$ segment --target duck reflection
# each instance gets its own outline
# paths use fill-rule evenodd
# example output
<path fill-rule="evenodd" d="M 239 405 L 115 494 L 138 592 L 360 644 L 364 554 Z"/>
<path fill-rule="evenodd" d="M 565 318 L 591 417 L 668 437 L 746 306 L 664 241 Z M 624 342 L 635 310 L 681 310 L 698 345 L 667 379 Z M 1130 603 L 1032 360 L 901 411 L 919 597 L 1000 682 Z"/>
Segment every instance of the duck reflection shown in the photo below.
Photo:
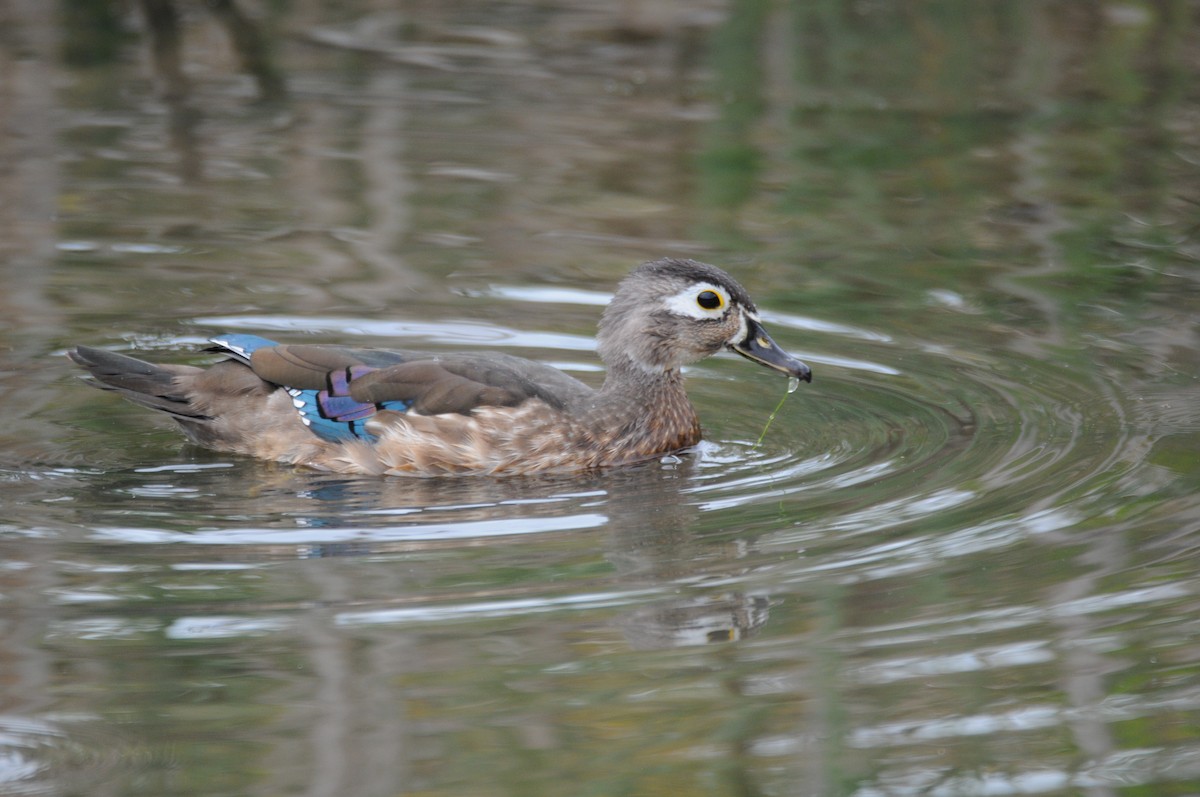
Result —
<path fill-rule="evenodd" d="M 169 545 L 170 556 L 238 566 L 340 558 L 393 558 L 402 564 L 435 558 L 436 565 L 396 571 L 388 589 L 346 588 L 363 620 L 373 610 L 399 621 L 411 607 L 435 605 L 464 616 L 481 603 L 511 602 L 514 614 L 563 606 L 599 611 L 633 648 L 644 649 L 726 642 L 746 638 L 766 625 L 772 604 L 768 595 L 729 587 L 745 580 L 753 551 L 745 540 L 718 525 L 731 517 L 729 512 L 703 512 L 702 452 L 583 476 L 436 479 L 351 477 L 226 458 L 188 446 L 179 462 L 149 468 L 65 476 L 87 516 L 72 519 L 104 543 Z"/>
<path fill-rule="evenodd" d="M 665 648 L 733 641 L 752 635 L 767 623 L 770 607 L 770 596 L 733 590 L 709 591 L 702 586 L 705 580 L 726 582 L 742 569 L 739 561 L 746 551 L 740 539 L 717 547 L 704 536 L 705 524 L 695 498 L 688 497 L 688 488 L 695 483 L 696 458 L 687 456 L 670 465 L 613 475 L 606 508 L 609 512 L 607 557 L 626 584 L 661 588 L 688 583 L 691 594 L 645 604 L 620 615 L 614 622 L 634 649 Z"/>
<path fill-rule="evenodd" d="M 668 601 L 637 609 L 619 619 L 618 624 L 633 647 L 639 649 L 663 648 L 736 641 L 752 634 L 765 625 L 769 615 L 770 600 L 767 596 L 742 594 L 736 592 L 694 598 Z"/>
<path fill-rule="evenodd" d="M 297 500 L 327 505 L 334 511 L 297 514 L 296 521 L 308 529 L 348 529 L 383 518 L 412 518 L 420 539 L 388 540 L 369 535 L 346 541 L 332 541 L 301 545 L 296 553 L 305 558 L 376 555 L 421 549 L 514 543 L 534 532 L 538 534 L 574 533 L 597 526 L 605 530 L 605 557 L 615 570 L 607 588 L 640 595 L 677 591 L 685 583 L 687 594 L 642 604 L 617 616 L 613 622 L 633 648 L 644 649 L 707 644 L 742 639 L 761 629 L 770 617 L 770 596 L 730 590 L 706 591 L 704 581 L 727 582 L 742 569 L 738 563 L 747 551 L 740 539 L 716 546 L 704 537 L 702 512 L 687 493 L 694 474 L 695 457 L 687 456 L 577 479 L 548 478 L 424 480 L 315 478 L 311 487 L 296 492 Z M 470 535 L 472 529 L 497 533 L 499 540 Z M 452 524 L 439 528 L 437 517 L 452 519 Z"/>

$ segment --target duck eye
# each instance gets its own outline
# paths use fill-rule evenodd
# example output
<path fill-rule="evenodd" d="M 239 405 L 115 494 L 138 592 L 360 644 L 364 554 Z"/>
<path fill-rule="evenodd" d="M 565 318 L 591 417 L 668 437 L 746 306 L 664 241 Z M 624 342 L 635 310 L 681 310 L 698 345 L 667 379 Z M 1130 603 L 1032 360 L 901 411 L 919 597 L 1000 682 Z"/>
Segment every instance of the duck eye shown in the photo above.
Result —
<path fill-rule="evenodd" d="M 702 308 L 708 310 L 715 310 L 721 308 L 724 303 L 723 298 L 717 293 L 711 290 L 704 290 L 697 295 L 696 300 L 697 304 Z"/>

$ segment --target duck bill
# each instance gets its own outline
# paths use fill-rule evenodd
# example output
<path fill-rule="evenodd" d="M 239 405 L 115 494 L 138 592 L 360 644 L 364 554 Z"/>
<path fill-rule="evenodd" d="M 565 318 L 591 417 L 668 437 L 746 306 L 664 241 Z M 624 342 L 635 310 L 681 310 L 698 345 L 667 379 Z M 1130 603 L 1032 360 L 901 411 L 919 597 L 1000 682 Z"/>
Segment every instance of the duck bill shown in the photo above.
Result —
<path fill-rule="evenodd" d="M 779 347 L 767 333 L 759 321 L 746 317 L 747 331 L 743 340 L 728 344 L 729 348 L 744 357 L 765 366 L 779 371 L 805 382 L 812 382 L 811 369 L 804 363 L 788 354 Z"/>

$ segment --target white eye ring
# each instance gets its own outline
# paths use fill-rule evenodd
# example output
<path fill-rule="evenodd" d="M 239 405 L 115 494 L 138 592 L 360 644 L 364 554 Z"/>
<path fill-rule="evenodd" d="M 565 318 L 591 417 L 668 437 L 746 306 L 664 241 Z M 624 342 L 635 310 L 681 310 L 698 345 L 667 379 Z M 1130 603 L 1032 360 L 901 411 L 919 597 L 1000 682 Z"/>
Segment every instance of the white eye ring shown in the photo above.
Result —
<path fill-rule="evenodd" d="M 730 302 L 728 292 L 719 286 L 709 283 L 695 283 L 676 294 L 665 299 L 664 304 L 667 310 L 676 315 L 702 320 L 707 320 L 722 317 L 729 308 Z M 703 296 L 710 304 L 713 298 L 718 302 L 714 307 L 707 307 L 700 303 Z M 711 293 L 711 297 L 704 296 Z"/>

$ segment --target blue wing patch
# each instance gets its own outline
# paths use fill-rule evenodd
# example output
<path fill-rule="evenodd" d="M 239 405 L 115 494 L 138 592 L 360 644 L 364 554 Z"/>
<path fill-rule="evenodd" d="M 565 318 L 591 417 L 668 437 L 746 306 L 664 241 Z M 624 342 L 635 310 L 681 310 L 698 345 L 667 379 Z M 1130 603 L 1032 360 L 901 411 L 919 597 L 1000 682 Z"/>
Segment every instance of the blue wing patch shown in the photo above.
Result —
<path fill-rule="evenodd" d="M 272 347 L 279 343 L 256 335 L 233 333 L 209 339 L 217 347 L 234 355 L 241 360 L 248 363 L 251 354 L 259 348 Z"/>
<path fill-rule="evenodd" d="M 377 369 L 367 365 L 355 365 L 348 368 L 331 371 L 326 375 L 327 387 L 321 390 L 295 388 L 284 385 L 302 421 L 318 436 L 329 441 L 340 441 L 356 439 L 375 440 L 375 436 L 367 432 L 365 425 L 367 420 L 380 410 L 406 412 L 413 403 L 408 401 L 386 401 L 378 403 L 360 402 L 350 395 L 349 385 L 352 380 Z M 258 349 L 275 346 L 276 342 L 255 335 L 236 333 L 210 339 L 216 346 L 249 365 L 250 356 Z"/>
<path fill-rule="evenodd" d="M 398 401 L 387 401 L 376 404 L 359 402 L 349 395 L 337 395 L 330 389 L 318 391 L 286 388 L 303 422 L 316 434 L 326 440 L 335 441 L 358 439 L 375 440 L 375 436 L 366 430 L 366 421 L 381 409 L 404 412 L 410 408 L 412 402 Z"/>

